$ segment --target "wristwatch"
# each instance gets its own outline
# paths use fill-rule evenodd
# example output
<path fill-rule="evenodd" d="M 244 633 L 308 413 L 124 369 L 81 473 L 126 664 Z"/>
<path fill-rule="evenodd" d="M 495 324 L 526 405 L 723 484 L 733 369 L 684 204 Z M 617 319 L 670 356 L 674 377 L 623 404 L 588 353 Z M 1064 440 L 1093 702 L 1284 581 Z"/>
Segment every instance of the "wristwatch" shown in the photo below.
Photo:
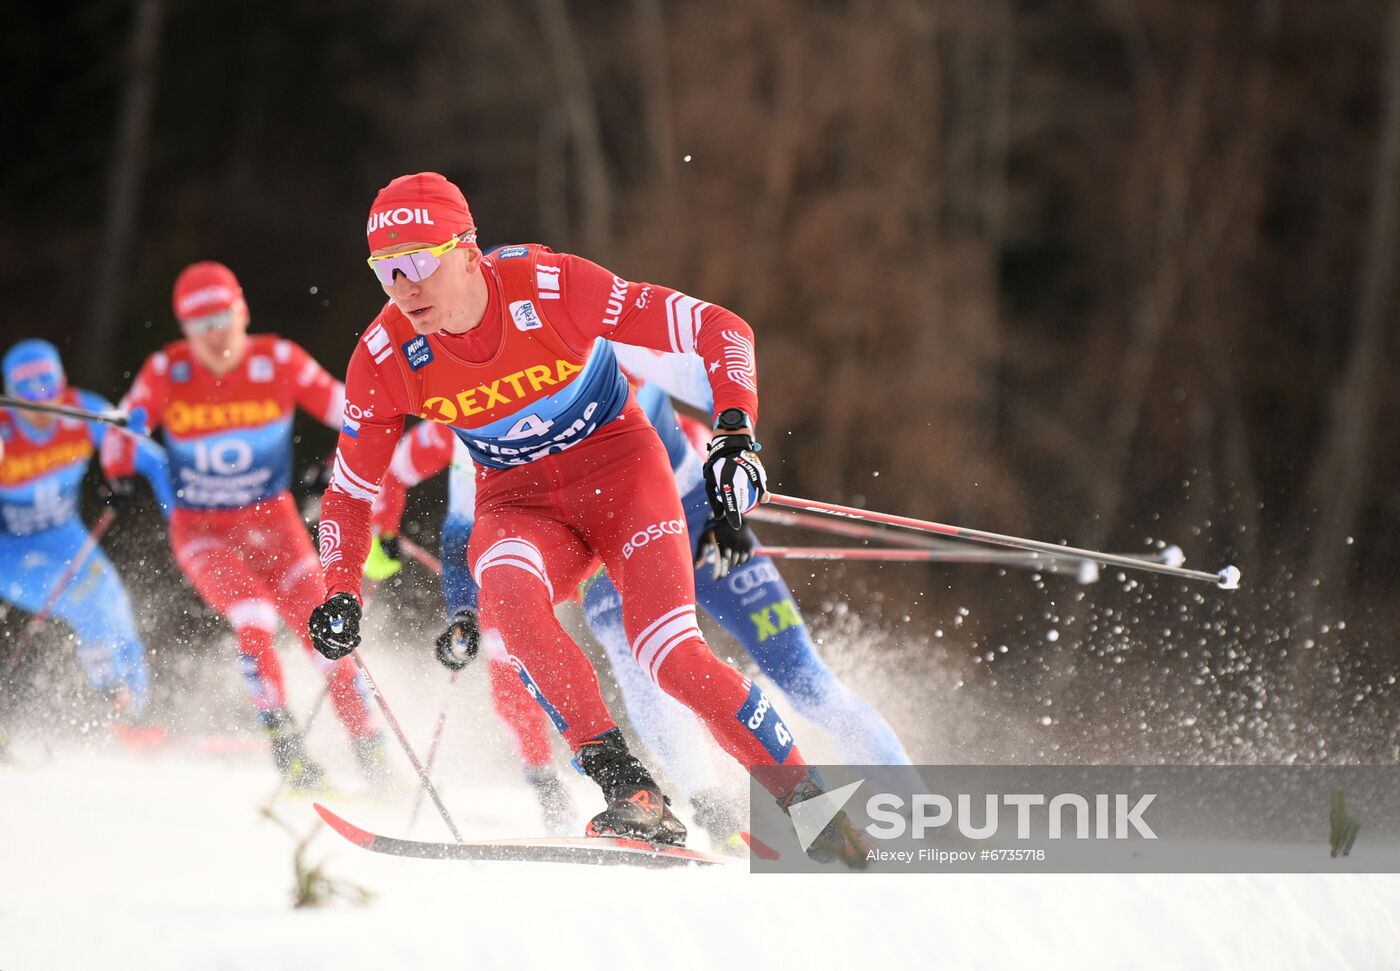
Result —
<path fill-rule="evenodd" d="M 717 418 L 714 425 L 715 431 L 738 431 L 745 428 L 750 427 L 750 419 L 744 411 L 738 408 L 729 408 L 722 411 Z"/>

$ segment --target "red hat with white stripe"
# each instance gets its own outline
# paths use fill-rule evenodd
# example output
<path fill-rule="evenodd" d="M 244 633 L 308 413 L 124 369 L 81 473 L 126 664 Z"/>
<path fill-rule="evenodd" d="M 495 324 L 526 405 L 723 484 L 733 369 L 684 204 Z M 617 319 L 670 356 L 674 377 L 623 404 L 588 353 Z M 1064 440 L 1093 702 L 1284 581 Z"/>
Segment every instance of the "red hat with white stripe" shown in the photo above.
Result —
<path fill-rule="evenodd" d="M 232 271 L 225 265 L 211 260 L 190 265 L 181 272 L 174 285 L 173 304 L 176 317 L 182 321 L 205 317 L 228 310 L 242 301 L 242 289 Z"/>
<path fill-rule="evenodd" d="M 407 242 L 436 245 L 474 229 L 474 222 L 463 193 L 457 186 L 439 173 L 425 172 L 397 177 L 380 190 L 371 208 L 367 225 L 367 239 L 371 253 L 384 248 Z"/>

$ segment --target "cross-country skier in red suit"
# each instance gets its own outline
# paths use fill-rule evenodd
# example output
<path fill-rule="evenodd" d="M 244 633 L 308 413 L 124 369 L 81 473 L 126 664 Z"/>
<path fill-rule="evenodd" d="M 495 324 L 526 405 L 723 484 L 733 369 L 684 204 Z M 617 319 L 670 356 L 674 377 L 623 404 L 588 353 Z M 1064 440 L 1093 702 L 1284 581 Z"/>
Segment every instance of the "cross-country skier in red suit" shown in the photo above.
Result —
<path fill-rule="evenodd" d="M 343 657 L 359 644 L 361 569 L 371 543 L 371 506 L 409 414 L 449 425 L 481 468 L 469 563 L 480 588 L 480 627 L 500 631 L 512 665 L 576 754 L 576 762 L 602 789 L 609 806 L 591 820 L 587 832 L 681 843 L 686 832 L 667 807 L 652 774 L 631 754 L 600 696 L 597 679 L 586 657 L 554 618 L 553 605 L 570 596 L 601 558 L 622 594 L 624 621 L 635 659 L 662 688 L 695 711 L 721 746 L 744 765 L 792 766 L 776 794 L 785 805 L 816 793 L 789 729 L 760 688 L 714 657 L 696 625 L 692 555 L 667 453 L 636 402 L 605 339 L 668 351 L 699 354 L 713 387 L 717 433 L 705 469 L 717 513 L 738 522 L 764 495 L 765 483 L 752 435 L 758 407 L 752 331 L 732 312 L 662 286 L 629 282 L 582 258 L 533 245 L 507 247 L 483 258 L 465 198 L 457 187 L 435 172 L 397 178 L 379 192 L 367 226 L 371 266 L 390 300 L 357 341 L 346 378 L 346 420 L 322 509 L 320 543 L 329 599 L 311 614 L 312 639 L 327 657 Z"/>
<path fill-rule="evenodd" d="M 311 648 L 306 632 L 307 617 L 323 597 L 324 581 L 314 547 L 290 492 L 293 414 L 298 407 L 336 429 L 341 423 L 345 389 L 298 344 L 271 334 L 248 334 L 249 310 L 233 272 L 218 262 L 202 262 L 186 267 L 175 283 L 172 303 L 185 337 L 148 358 L 121 404 L 131 415 L 133 429 L 149 434 L 162 427 L 176 496 L 169 532 L 175 558 L 204 601 L 225 616 L 236 631 L 245 676 L 255 708 L 272 740 L 275 762 L 291 785 L 314 788 L 322 778 L 322 769 L 307 754 L 287 706 L 282 668 L 273 644 L 279 618 Z M 348 659 L 332 665 L 313 654 L 328 680 L 330 700 L 348 732 L 361 766 L 373 780 L 385 775 L 385 748 Z M 105 474 L 116 483 L 133 476 L 134 438 L 108 434 L 101 454 Z"/>

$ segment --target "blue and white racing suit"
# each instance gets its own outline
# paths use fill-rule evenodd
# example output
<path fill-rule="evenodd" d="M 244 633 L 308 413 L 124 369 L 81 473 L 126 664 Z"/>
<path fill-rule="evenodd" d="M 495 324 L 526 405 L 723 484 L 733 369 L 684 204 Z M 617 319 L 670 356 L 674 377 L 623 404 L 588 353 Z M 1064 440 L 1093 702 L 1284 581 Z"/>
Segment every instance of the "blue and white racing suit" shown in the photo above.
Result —
<path fill-rule="evenodd" d="M 77 658 L 91 689 L 112 695 L 125 689 L 127 712 L 139 715 L 148 701 L 150 677 L 128 596 L 101 546 L 93 545 L 71 576 L 68 571 L 90 538 L 79 513 L 79 492 L 88 461 L 109 430 L 107 425 L 62 417 L 42 432 L 17 411 L 0 408 L 0 435 L 5 447 L 0 464 L 0 598 L 32 614 L 41 611 L 62 584 L 51 611 L 74 631 Z M 168 514 L 173 500 L 164 452 L 151 441 L 142 440 L 136 468 L 149 481 L 163 510 Z M 88 410 L 108 410 L 112 406 L 95 393 L 79 390 L 68 392 L 72 404 Z"/>

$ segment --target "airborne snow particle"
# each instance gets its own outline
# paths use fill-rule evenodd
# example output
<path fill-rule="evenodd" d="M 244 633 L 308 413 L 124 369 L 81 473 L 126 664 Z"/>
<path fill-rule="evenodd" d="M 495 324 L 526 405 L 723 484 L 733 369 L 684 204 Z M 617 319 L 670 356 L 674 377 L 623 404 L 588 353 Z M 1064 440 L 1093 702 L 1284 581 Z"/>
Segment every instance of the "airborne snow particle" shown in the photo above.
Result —
<path fill-rule="evenodd" d="M 692 155 L 686 154 L 683 158 L 683 162 L 689 163 L 692 159 Z"/>

